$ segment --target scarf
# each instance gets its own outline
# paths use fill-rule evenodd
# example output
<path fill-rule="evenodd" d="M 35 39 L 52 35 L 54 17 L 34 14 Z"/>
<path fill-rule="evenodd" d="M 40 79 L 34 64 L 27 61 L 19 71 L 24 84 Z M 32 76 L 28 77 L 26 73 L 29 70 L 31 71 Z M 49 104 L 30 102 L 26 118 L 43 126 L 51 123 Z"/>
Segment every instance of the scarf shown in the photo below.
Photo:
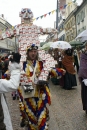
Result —
<path fill-rule="evenodd" d="M 70 74 L 75 74 L 75 70 L 73 65 L 74 61 L 74 57 L 66 55 L 65 55 L 63 59 L 62 58 L 62 63 L 67 72 L 72 73 Z"/>
<path fill-rule="evenodd" d="M 80 62 L 79 73 L 78 72 L 79 77 L 84 78 L 82 79 L 87 79 L 87 55 L 82 53 L 80 58 Z"/>
<path fill-rule="evenodd" d="M 28 77 L 31 77 L 33 74 L 34 69 L 36 65 L 36 61 L 31 62 L 33 61 L 30 60 L 27 60 L 27 64 L 26 62 L 24 66 L 26 67 L 23 67 Z M 37 66 L 35 74 L 38 74 L 36 75 L 40 74 L 43 67 L 43 63 L 41 61 L 37 61 Z M 30 66 L 30 67 L 29 68 L 29 66 Z"/>

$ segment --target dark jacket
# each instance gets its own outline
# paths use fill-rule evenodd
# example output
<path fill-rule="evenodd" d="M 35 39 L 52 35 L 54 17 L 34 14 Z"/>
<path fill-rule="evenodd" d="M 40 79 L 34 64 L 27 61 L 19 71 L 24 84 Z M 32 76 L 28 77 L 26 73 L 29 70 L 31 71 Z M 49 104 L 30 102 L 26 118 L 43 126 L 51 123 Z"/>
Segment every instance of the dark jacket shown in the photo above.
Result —
<path fill-rule="evenodd" d="M 7 59 L 5 59 L 4 64 L 4 73 L 8 70 L 9 60 Z"/>

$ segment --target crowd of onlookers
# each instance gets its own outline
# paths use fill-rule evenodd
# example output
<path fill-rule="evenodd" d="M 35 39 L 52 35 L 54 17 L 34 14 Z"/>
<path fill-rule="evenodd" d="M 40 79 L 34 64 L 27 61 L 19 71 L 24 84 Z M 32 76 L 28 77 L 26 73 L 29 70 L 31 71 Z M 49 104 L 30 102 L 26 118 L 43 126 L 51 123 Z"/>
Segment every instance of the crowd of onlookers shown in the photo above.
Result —
<path fill-rule="evenodd" d="M 83 107 L 83 109 L 86 113 L 87 115 L 87 43 L 86 41 L 84 48 L 76 47 L 75 47 L 71 49 L 63 50 L 57 49 L 51 50 L 53 49 L 49 50 L 49 52 L 52 56 L 53 54 L 54 59 L 57 60 L 58 64 L 59 69 L 60 68 L 64 68 L 66 71 L 65 75 L 63 76 L 59 79 L 56 77 L 55 80 L 52 79 L 52 80 L 55 85 L 55 82 L 54 81 L 58 82 L 59 85 L 66 90 L 71 90 L 72 88 L 77 86 L 77 79 L 78 77 L 78 80 L 81 85 L 81 96 Z M 77 78 L 76 77 L 77 74 Z"/>
<path fill-rule="evenodd" d="M 4 78 L 4 75 L 7 70 L 8 70 L 9 60 L 8 55 L 6 56 L 0 56 L 0 78 Z"/>
<path fill-rule="evenodd" d="M 6 56 L 0 56 L 0 79 L 5 79 L 9 80 L 10 76 L 8 73 L 8 67 L 12 59 L 12 57 L 13 53 L 10 55 L 7 54 Z M 14 101 L 17 97 L 18 100 L 17 91 L 15 92 L 16 91 L 12 92 L 12 97 Z"/>

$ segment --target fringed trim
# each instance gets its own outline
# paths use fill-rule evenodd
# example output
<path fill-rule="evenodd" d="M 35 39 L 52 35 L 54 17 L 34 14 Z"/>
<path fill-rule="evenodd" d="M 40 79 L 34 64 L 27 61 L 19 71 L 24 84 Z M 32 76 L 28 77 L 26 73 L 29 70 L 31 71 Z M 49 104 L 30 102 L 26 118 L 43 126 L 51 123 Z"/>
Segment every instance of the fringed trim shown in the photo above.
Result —
<path fill-rule="evenodd" d="M 45 105 L 49 104 L 50 106 L 51 102 L 51 96 L 49 88 L 47 87 L 48 86 L 44 87 L 44 89 L 40 91 L 39 99 L 38 97 L 36 98 L 37 97 L 33 98 L 28 98 L 23 100 L 23 98 L 21 94 L 21 90 L 19 88 L 18 90 L 20 98 L 19 104 L 22 118 L 20 119 L 26 118 L 26 114 L 27 115 L 29 122 L 29 126 L 30 130 L 36 130 L 36 129 L 38 126 L 38 130 L 46 130 L 47 128 L 46 117 L 47 119 L 47 106 Z"/>

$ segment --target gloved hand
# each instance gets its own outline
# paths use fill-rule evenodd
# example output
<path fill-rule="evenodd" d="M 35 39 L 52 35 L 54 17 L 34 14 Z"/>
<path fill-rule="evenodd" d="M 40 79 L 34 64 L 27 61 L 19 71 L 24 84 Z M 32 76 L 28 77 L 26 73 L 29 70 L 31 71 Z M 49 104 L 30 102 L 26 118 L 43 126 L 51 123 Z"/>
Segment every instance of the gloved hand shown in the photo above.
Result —
<path fill-rule="evenodd" d="M 38 85 L 43 87 L 49 84 L 48 83 L 47 81 L 39 80 L 37 83 Z"/>
<path fill-rule="evenodd" d="M 81 82 L 84 82 L 85 86 L 87 86 L 87 79 L 85 79 Z"/>

